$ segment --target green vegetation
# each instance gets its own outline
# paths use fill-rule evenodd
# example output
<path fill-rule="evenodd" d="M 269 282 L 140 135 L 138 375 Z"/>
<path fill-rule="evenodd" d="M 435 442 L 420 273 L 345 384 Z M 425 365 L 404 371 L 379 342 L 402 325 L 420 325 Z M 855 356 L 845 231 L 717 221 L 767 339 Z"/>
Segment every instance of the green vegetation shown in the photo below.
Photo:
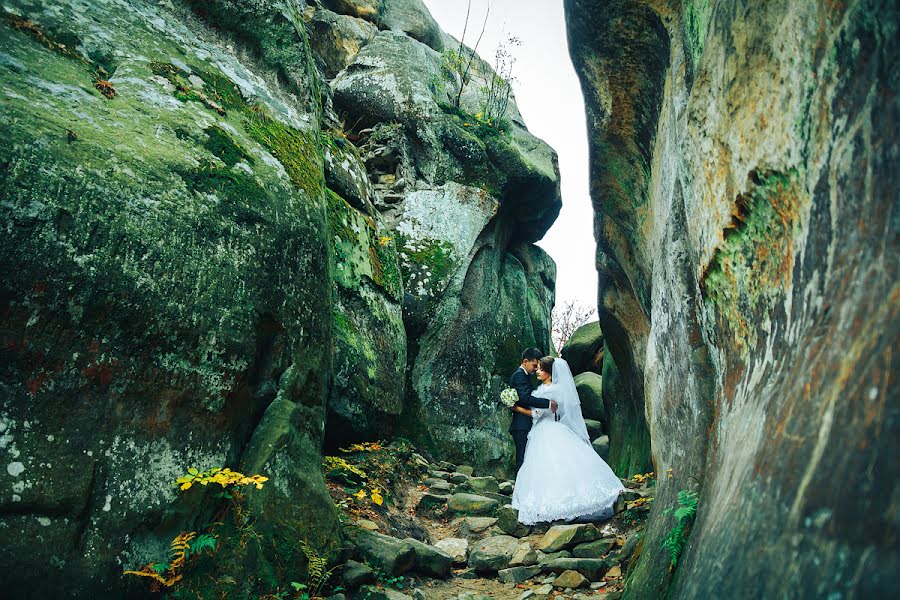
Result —
<path fill-rule="evenodd" d="M 258 105 L 252 108 L 247 119 L 247 131 L 255 140 L 267 148 L 284 166 L 295 185 L 306 192 L 308 198 L 313 199 L 320 198 L 324 190 L 323 161 L 318 132 L 304 132 L 283 124 L 268 115 L 264 108 Z"/>
<path fill-rule="evenodd" d="M 662 548 L 669 551 L 671 559 L 670 570 L 674 570 L 683 551 L 686 540 L 690 531 L 690 527 L 696 516 L 699 500 L 698 495 L 696 491 L 683 489 L 678 492 L 677 501 L 677 507 L 671 507 L 663 511 L 663 516 L 674 512 L 676 522 L 662 543 Z"/>
<path fill-rule="evenodd" d="M 230 167 L 242 161 L 253 164 L 253 159 L 248 155 L 244 149 L 233 140 L 223 128 L 217 125 L 213 125 L 204 130 L 208 137 L 204 147 L 219 158 Z"/>
<path fill-rule="evenodd" d="M 798 178 L 794 171 L 787 174 L 776 173 L 754 174 L 753 187 L 749 193 L 739 196 L 736 201 L 737 214 L 732 224 L 724 233 L 724 242 L 718 249 L 711 260 L 701 283 L 707 304 L 715 309 L 721 327 L 728 337 L 734 339 L 737 347 L 745 349 L 754 347 L 758 339 L 757 328 L 751 324 L 764 322 L 765 318 L 760 312 L 773 305 L 790 285 L 794 263 L 793 246 L 800 220 L 800 210 L 810 201 L 797 182 Z"/>
<path fill-rule="evenodd" d="M 710 0 L 688 0 L 684 5 L 684 15 L 685 31 L 691 55 L 696 63 L 703 51 L 705 45 L 706 33 L 709 23 L 711 12 Z"/>

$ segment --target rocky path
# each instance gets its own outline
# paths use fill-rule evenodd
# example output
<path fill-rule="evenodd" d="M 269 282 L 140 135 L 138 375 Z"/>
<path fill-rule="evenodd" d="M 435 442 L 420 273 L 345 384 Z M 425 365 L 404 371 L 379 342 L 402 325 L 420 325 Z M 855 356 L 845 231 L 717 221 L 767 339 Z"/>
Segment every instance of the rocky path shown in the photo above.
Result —
<path fill-rule="evenodd" d="M 341 577 L 345 598 L 377 600 L 432 599 L 436 600 L 525 599 L 559 598 L 612 600 L 621 597 L 625 575 L 640 538 L 640 531 L 653 494 L 652 479 L 623 480 L 627 489 L 618 502 L 614 519 L 605 522 L 577 524 L 553 523 L 529 527 L 517 522 L 517 512 L 509 506 L 515 483 L 473 473 L 472 467 L 444 462 L 433 464 L 417 453 L 411 458 L 420 468 L 420 480 L 395 478 L 391 507 L 350 516 L 345 523 L 345 534 L 351 545 Z"/>

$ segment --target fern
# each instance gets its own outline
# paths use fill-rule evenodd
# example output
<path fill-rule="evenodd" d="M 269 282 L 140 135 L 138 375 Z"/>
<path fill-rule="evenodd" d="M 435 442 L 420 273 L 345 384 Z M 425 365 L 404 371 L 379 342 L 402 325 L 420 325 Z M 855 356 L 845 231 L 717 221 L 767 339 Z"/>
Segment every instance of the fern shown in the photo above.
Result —
<path fill-rule="evenodd" d="M 670 571 L 676 567 L 685 545 L 690 526 L 694 520 L 698 509 L 699 499 L 697 492 L 690 490 L 679 490 L 677 498 L 677 508 L 673 507 L 665 510 L 663 514 L 674 513 L 676 523 L 662 542 L 662 547 L 669 551 L 671 560 Z"/>
<path fill-rule="evenodd" d="M 190 556 L 200 554 L 206 551 L 214 552 L 217 546 L 217 536 L 206 533 L 200 535 L 189 543 L 189 546 L 185 553 L 185 558 L 189 558 Z"/>
<path fill-rule="evenodd" d="M 301 549 L 308 561 L 308 573 L 306 590 L 308 589 L 311 597 L 317 597 L 330 578 L 335 569 L 327 569 L 328 562 L 326 558 L 319 556 L 305 541 L 301 543 Z"/>

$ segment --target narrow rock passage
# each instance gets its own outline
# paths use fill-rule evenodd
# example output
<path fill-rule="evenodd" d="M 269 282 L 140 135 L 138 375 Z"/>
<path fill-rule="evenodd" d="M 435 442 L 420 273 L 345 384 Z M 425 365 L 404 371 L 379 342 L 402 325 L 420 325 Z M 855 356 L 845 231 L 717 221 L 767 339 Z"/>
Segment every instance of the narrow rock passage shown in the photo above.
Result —
<path fill-rule="evenodd" d="M 341 579 L 345 592 L 350 598 L 401 600 L 408 598 L 444 600 L 493 598 L 515 600 L 530 598 L 601 598 L 611 600 L 621 597 L 625 577 L 640 544 L 644 521 L 653 498 L 654 478 L 641 476 L 623 482 L 627 488 L 616 505 L 616 515 L 610 521 L 584 524 L 547 523 L 529 527 L 518 522 L 517 511 L 509 506 L 515 483 L 477 474 L 470 466 L 443 462 L 433 463 L 413 451 L 407 459 L 397 455 L 391 481 L 368 485 L 384 485 L 389 502 L 362 504 L 359 492 L 352 502 L 340 498 L 348 488 L 330 484 L 339 506 L 346 510 L 345 532 L 349 545 Z M 347 458 L 351 464 L 362 455 Z"/>

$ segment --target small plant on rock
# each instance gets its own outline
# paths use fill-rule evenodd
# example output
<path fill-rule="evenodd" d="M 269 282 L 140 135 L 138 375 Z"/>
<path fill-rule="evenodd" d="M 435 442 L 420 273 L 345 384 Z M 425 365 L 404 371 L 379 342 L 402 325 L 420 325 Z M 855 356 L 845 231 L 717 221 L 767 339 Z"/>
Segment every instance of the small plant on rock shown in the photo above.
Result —
<path fill-rule="evenodd" d="M 669 551 L 671 558 L 670 571 L 674 570 L 681 555 L 691 526 L 695 518 L 699 502 L 699 497 L 696 491 L 683 489 L 678 492 L 677 506 L 666 509 L 663 514 L 674 513 L 676 523 L 662 542 L 662 547 Z"/>

